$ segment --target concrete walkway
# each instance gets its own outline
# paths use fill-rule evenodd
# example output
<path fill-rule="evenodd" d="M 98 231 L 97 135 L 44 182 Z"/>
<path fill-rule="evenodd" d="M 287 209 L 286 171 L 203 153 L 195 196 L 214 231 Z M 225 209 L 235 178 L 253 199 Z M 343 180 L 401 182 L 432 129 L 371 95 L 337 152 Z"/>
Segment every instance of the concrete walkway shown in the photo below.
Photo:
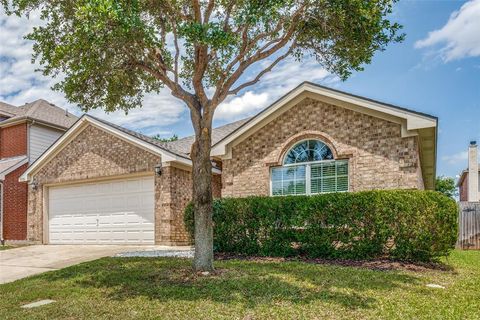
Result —
<path fill-rule="evenodd" d="M 0 284 L 14 281 L 29 276 L 49 271 L 56 270 L 79 263 L 93 260 L 108 256 L 114 256 L 120 253 L 147 250 L 155 250 L 190 249 L 185 247 L 134 246 L 120 245 L 33 245 L 0 251 Z"/>

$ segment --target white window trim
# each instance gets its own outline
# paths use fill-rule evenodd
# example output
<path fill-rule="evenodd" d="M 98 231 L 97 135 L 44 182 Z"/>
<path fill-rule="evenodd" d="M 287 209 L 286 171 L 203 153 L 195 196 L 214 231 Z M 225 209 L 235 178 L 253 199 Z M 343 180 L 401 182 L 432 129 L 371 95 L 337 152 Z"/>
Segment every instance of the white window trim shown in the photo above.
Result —
<path fill-rule="evenodd" d="M 270 187 L 270 195 L 275 197 L 280 196 L 297 196 L 296 194 L 286 195 L 273 195 L 272 174 L 272 170 L 279 168 L 299 166 L 305 166 L 306 170 L 305 177 L 305 187 L 306 191 L 305 194 L 298 194 L 298 196 L 308 196 L 321 194 L 325 194 L 337 192 L 350 192 L 350 164 L 348 159 L 335 159 L 333 160 L 326 160 L 307 162 L 290 164 L 286 164 L 281 166 L 270 167 L 269 183 Z M 311 193 L 311 165 L 323 163 L 330 163 L 332 162 L 346 162 L 348 170 L 347 177 L 347 190 L 343 191 L 322 192 L 318 193 Z M 337 181 L 337 174 L 336 179 Z"/>

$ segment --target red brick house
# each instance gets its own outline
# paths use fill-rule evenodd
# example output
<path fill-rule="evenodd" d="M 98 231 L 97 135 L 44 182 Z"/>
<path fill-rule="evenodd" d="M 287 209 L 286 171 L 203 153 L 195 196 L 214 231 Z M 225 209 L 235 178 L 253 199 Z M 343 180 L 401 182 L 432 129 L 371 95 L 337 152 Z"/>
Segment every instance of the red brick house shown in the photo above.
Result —
<path fill-rule="evenodd" d="M 19 182 L 19 177 L 27 168 L 29 164 L 33 162 L 54 142 L 77 120 L 76 116 L 69 114 L 64 110 L 51 104 L 44 100 L 38 100 L 19 107 L 0 102 L 0 225 L 0 240 L 26 240 L 27 234 L 27 184 Z"/>
<path fill-rule="evenodd" d="M 351 192 L 375 189 L 433 189 L 436 169 L 437 123 L 436 117 L 309 83 L 303 83 L 255 116 L 217 128 L 212 131 L 213 188 L 215 197 L 238 197 L 256 195 L 316 194 L 326 192 Z M 193 136 L 173 142 L 164 143 L 85 114 L 19 178 L 28 183 L 28 240 L 38 243 L 67 244 L 111 243 L 162 244 L 189 244 L 183 220 L 183 211 L 191 196 L 191 161 L 189 154 Z"/>

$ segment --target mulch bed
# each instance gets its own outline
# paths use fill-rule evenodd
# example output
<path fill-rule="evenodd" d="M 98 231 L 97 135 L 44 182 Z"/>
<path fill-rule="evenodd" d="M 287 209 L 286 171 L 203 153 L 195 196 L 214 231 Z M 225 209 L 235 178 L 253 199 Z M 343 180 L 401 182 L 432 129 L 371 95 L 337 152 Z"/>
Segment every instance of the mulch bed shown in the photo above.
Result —
<path fill-rule="evenodd" d="M 215 260 L 239 260 L 259 262 L 278 262 L 297 261 L 316 264 L 329 265 L 335 265 L 349 267 L 356 267 L 379 271 L 398 270 L 403 270 L 419 272 L 432 270 L 451 271 L 454 269 L 450 266 L 445 264 L 432 262 L 428 263 L 398 261 L 387 259 L 361 260 L 331 259 L 323 259 L 319 258 L 315 259 L 304 257 L 294 257 L 290 258 L 276 257 L 271 257 L 249 256 L 224 253 L 215 253 Z"/>

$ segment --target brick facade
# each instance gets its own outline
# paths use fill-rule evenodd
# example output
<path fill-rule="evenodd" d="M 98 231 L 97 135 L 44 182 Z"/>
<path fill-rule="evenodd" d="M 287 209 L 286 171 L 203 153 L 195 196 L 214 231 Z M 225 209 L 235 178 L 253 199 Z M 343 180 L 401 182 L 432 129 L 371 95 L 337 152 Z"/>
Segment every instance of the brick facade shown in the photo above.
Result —
<path fill-rule="evenodd" d="M 222 175 L 213 175 L 213 192 L 215 197 L 261 195 L 269 195 L 270 168 L 281 164 L 283 156 L 295 143 L 304 139 L 320 139 L 330 146 L 336 159 L 349 159 L 349 185 L 350 191 L 377 189 L 411 188 L 424 189 L 419 160 L 419 145 L 416 137 L 401 137 L 401 125 L 343 108 L 310 99 L 305 99 L 270 122 L 252 135 L 233 147 L 231 158 L 223 160 L 218 166 L 222 168 Z M 42 242 L 43 236 L 43 199 L 44 185 L 126 175 L 136 173 L 154 173 L 154 168 L 161 160 L 160 156 L 155 155 L 98 128 L 90 125 L 37 172 L 33 176 L 38 188 L 34 190 L 30 184 L 28 207 L 28 240 Z M 172 164 L 163 166 L 161 176 L 155 176 L 155 243 L 169 245 L 174 244 L 181 245 L 191 243 L 183 223 L 183 212 L 186 205 L 191 199 L 191 172 Z"/>
<path fill-rule="evenodd" d="M 7 175 L 3 183 L 3 238 L 7 240 L 26 240 L 26 235 L 27 189 L 27 185 L 18 181 L 19 176 L 26 170 L 27 166 L 26 164 Z M 27 123 L 22 123 L 0 129 L 0 159 L 13 157 L 27 155 Z"/>
<path fill-rule="evenodd" d="M 232 158 L 223 160 L 222 181 L 222 195 L 235 197 L 255 195 L 268 195 L 270 191 L 269 179 L 271 167 L 281 165 L 283 155 L 297 142 L 304 139 L 320 139 L 330 146 L 336 159 L 349 159 L 350 191 L 378 189 L 412 188 L 423 189 L 423 182 L 419 168 L 419 155 L 417 137 L 401 138 L 401 125 L 395 123 L 307 98 L 296 105 L 232 148 Z"/>
<path fill-rule="evenodd" d="M 9 240 L 25 240 L 27 235 L 27 184 L 19 182 L 18 180 L 20 176 L 26 169 L 28 165 L 26 164 L 8 174 L 3 182 L 3 215 L 4 219 L 3 224 L 3 238 Z"/>
<path fill-rule="evenodd" d="M 93 179 L 124 176 L 130 174 L 149 173 L 154 174 L 154 167 L 161 162 L 161 157 L 141 149 L 94 126 L 88 126 L 63 149 L 34 175 L 37 188 L 29 187 L 28 214 L 28 240 L 39 243 L 43 242 L 43 199 L 44 185 L 89 180 Z M 186 205 L 191 199 L 192 180 L 190 171 L 185 170 L 171 166 L 164 166 L 160 176 L 155 176 L 155 243 L 165 245 L 188 245 L 191 241 L 184 227 L 183 212 Z M 216 175 L 213 186 L 215 196 L 220 197 L 221 183 L 220 176 Z"/>
<path fill-rule="evenodd" d="M 468 201 L 468 172 L 466 172 L 465 175 L 465 177 L 462 182 L 459 186 L 459 197 L 460 201 Z"/>
<path fill-rule="evenodd" d="M 156 185 L 156 192 L 158 195 L 156 198 L 157 211 L 160 212 L 160 216 L 157 216 L 156 222 L 159 232 L 156 232 L 156 243 L 167 245 L 177 244 L 178 245 L 186 245 L 191 243 L 183 222 L 183 210 L 192 198 L 191 190 L 192 183 L 191 172 L 171 166 L 167 166 L 162 169 L 162 175 L 158 177 L 160 188 Z"/>
<path fill-rule="evenodd" d="M 5 158 L 19 156 L 27 154 L 27 126 L 26 122 L 21 124 L 15 125 L 3 128 L 0 128 L 0 158 Z"/>
<path fill-rule="evenodd" d="M 160 157 L 137 147 L 98 128 L 90 125 L 35 174 L 34 178 L 37 185 L 35 190 L 29 185 L 28 208 L 28 240 L 35 242 L 43 242 L 43 200 L 44 184 L 53 184 L 67 182 L 73 182 L 81 180 L 120 176 L 128 174 L 141 173 L 149 173 L 153 174 L 155 166 L 161 161 Z"/>

